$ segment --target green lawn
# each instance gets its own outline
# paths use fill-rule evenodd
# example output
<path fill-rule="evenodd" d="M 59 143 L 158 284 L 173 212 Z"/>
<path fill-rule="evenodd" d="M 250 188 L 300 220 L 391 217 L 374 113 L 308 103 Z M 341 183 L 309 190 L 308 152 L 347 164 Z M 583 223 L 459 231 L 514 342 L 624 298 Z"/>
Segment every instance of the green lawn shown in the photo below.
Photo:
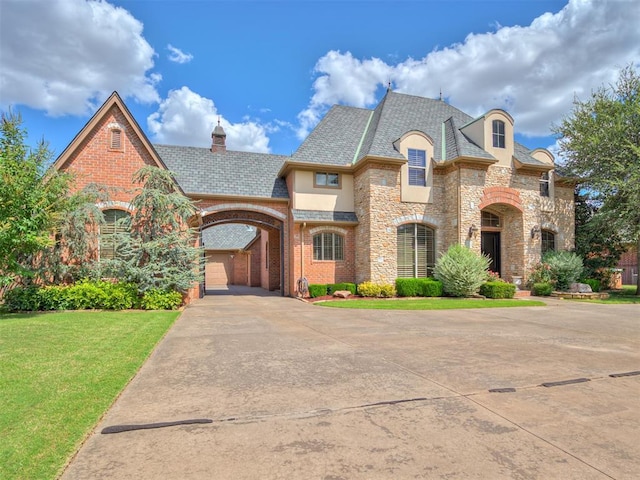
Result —
<path fill-rule="evenodd" d="M 432 310 L 455 309 L 484 308 L 513 307 L 542 306 L 546 304 L 540 301 L 513 299 L 502 299 L 498 300 L 488 299 L 444 298 L 422 298 L 420 299 L 360 299 L 337 301 L 318 302 L 317 305 L 328 307 L 341 308 L 364 309 L 405 310 Z"/>
<path fill-rule="evenodd" d="M 573 301 L 577 301 L 604 304 L 640 304 L 640 297 L 635 295 L 636 289 L 636 285 L 624 285 L 621 290 L 611 291 L 607 292 L 611 296 L 607 299 L 581 300 L 571 299 Z"/>
<path fill-rule="evenodd" d="M 180 312 L 71 312 L 32 314 L 0 315 L 0 479 L 54 479 L 59 475 L 64 465 L 124 387 L 136 373 L 150 353 L 178 316 Z"/>

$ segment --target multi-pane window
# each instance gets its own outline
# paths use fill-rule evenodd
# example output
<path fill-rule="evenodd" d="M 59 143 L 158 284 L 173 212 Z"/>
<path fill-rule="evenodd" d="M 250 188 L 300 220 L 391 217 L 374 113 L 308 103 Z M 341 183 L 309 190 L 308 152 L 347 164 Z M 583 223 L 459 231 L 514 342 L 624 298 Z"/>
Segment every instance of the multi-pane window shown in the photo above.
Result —
<path fill-rule="evenodd" d="M 540 181 L 540 195 L 544 197 L 549 197 L 550 195 L 550 176 L 549 172 L 545 172 L 541 174 Z"/>
<path fill-rule="evenodd" d="M 435 237 L 434 230 L 424 225 L 418 224 L 408 224 L 398 227 L 397 234 L 397 275 L 404 278 L 411 277 L 426 277 L 432 275 L 435 262 Z"/>
<path fill-rule="evenodd" d="M 500 120 L 493 120 L 492 125 L 493 147 L 500 148 L 505 148 L 505 123 Z"/>
<path fill-rule="evenodd" d="M 344 239 L 341 235 L 334 233 L 327 232 L 318 234 L 313 237 L 313 256 L 314 260 L 337 260 L 339 261 L 344 260 Z"/>
<path fill-rule="evenodd" d="M 322 187 L 340 188 L 340 177 L 338 173 L 322 172 L 315 172 L 315 186 Z"/>
<path fill-rule="evenodd" d="M 481 225 L 484 227 L 500 227 L 500 218 L 496 215 L 490 212 L 486 211 L 481 211 Z"/>
<path fill-rule="evenodd" d="M 112 259 L 118 257 L 117 249 L 120 236 L 127 231 L 125 223 L 129 217 L 129 213 L 125 211 L 116 209 L 103 210 L 104 223 L 100 228 L 100 259 Z"/>
<path fill-rule="evenodd" d="M 554 232 L 547 230 L 542 229 L 541 232 L 541 253 L 543 254 L 548 251 L 552 251 L 555 250 L 555 236 Z"/>
<path fill-rule="evenodd" d="M 426 154 L 425 150 L 412 149 L 408 149 L 409 180 L 409 185 L 418 186 L 426 186 Z"/>

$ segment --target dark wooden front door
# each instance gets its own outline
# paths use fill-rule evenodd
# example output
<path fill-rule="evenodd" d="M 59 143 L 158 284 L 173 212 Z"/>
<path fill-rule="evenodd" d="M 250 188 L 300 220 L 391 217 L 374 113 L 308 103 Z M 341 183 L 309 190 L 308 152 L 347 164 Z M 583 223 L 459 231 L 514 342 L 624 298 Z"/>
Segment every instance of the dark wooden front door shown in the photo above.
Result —
<path fill-rule="evenodd" d="M 489 256 L 491 263 L 489 267 L 491 271 L 499 273 L 501 272 L 500 252 L 501 251 L 500 244 L 500 232 L 481 232 L 481 250 L 483 254 Z"/>

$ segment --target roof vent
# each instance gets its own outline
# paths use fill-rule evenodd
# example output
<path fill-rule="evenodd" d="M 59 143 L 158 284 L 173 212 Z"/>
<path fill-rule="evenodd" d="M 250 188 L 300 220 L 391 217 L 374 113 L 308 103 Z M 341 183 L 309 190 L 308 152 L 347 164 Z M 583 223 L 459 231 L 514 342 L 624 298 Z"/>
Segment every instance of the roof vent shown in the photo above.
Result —
<path fill-rule="evenodd" d="M 211 152 L 216 153 L 220 152 L 221 153 L 226 152 L 226 134 L 224 130 L 220 124 L 220 117 L 218 120 L 218 125 L 214 129 L 211 135 L 212 137 L 212 141 Z"/>

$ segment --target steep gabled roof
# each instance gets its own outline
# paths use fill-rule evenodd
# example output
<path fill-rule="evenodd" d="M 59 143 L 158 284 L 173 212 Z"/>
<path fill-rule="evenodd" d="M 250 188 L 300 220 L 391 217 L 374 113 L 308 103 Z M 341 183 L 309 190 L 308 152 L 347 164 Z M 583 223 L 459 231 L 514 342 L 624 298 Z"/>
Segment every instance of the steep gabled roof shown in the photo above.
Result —
<path fill-rule="evenodd" d="M 279 177 L 278 172 L 288 158 L 287 156 L 248 152 L 230 151 L 212 153 L 208 148 L 161 145 L 154 145 L 155 149 L 170 171 L 172 171 L 177 182 L 186 194 L 193 195 L 223 195 L 288 199 L 289 197 L 285 180 Z"/>
<path fill-rule="evenodd" d="M 158 167 L 162 168 L 166 167 L 139 125 L 117 92 L 115 90 L 83 127 L 65 149 L 58 157 L 51 168 L 58 170 L 69 160 L 78 149 L 82 143 L 110 110 L 114 107 L 118 108 L 125 118 L 142 144 L 149 153 L 151 157 Z"/>

